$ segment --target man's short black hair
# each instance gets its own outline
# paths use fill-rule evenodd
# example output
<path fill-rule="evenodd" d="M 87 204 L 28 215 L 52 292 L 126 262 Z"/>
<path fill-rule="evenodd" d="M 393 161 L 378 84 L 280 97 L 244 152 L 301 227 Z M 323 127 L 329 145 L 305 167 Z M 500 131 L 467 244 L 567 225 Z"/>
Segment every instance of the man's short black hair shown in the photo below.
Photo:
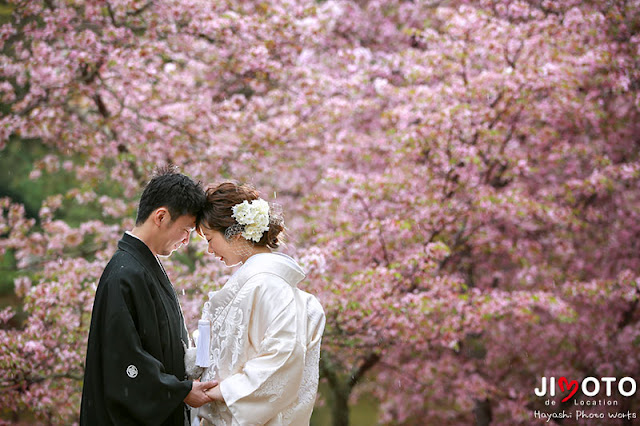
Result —
<path fill-rule="evenodd" d="M 172 221 L 184 215 L 192 215 L 198 218 L 206 201 L 206 197 L 201 182 L 195 182 L 190 178 L 178 172 L 176 167 L 170 165 L 157 168 L 153 177 L 145 188 L 140 199 L 136 221 L 136 225 L 142 225 L 148 218 L 153 211 L 161 207 L 166 207 L 170 214 Z"/>

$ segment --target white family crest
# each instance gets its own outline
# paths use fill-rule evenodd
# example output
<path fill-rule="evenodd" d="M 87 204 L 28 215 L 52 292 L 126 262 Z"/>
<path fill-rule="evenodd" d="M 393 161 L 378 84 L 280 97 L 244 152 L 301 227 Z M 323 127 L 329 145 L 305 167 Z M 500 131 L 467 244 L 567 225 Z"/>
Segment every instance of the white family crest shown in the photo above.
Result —
<path fill-rule="evenodd" d="M 133 379 L 137 377 L 138 375 L 138 370 L 136 366 L 134 365 L 129 365 L 126 370 L 127 376 Z"/>

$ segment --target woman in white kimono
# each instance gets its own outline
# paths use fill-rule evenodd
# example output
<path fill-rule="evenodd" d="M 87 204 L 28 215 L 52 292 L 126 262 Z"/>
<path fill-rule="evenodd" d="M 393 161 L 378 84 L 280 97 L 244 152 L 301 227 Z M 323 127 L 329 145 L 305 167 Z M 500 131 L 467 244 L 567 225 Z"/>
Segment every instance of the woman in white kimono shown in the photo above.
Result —
<path fill-rule="evenodd" d="M 326 319 L 323 310 L 315 297 L 298 289 L 297 284 L 306 276 L 299 265 L 288 256 L 270 251 L 278 246 L 278 236 L 284 229 L 282 215 L 273 206 L 258 197 L 258 192 L 248 186 L 225 183 L 207 189 L 207 205 L 198 225 L 198 232 L 209 242 L 208 250 L 228 266 L 243 263 L 221 290 L 213 293 L 204 307 L 199 326 L 197 357 L 187 354 L 187 371 L 204 381 L 215 380 L 220 384 L 207 393 L 213 401 L 198 409 L 196 415 L 202 425 L 308 425 L 317 394 L 319 367 L 320 345 Z"/>

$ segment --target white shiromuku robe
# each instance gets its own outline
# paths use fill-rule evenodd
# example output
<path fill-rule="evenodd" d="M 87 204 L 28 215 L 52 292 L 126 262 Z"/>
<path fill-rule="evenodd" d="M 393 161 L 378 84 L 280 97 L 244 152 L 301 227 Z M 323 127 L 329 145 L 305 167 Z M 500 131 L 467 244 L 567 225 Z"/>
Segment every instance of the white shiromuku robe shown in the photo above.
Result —
<path fill-rule="evenodd" d="M 214 402 L 199 408 L 197 413 L 202 425 L 308 425 L 316 398 L 319 375 L 320 343 L 325 324 L 325 314 L 318 300 L 310 294 L 298 289 L 297 284 L 306 276 L 299 265 L 290 257 L 280 253 L 263 253 L 252 256 L 229 280 L 221 290 L 213 293 L 204 307 L 202 319 L 210 322 L 210 339 L 208 361 L 201 378 L 202 381 L 218 380 L 225 402 Z M 206 344 L 201 335 L 199 341 Z"/>

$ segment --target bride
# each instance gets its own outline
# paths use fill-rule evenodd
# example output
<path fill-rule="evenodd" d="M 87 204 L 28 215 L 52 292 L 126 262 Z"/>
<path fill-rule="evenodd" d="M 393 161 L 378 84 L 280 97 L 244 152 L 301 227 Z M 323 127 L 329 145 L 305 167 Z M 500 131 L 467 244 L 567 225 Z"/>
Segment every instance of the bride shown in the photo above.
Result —
<path fill-rule="evenodd" d="M 192 351 L 187 351 L 187 368 L 192 378 L 199 376 L 202 381 L 216 380 L 220 384 L 207 392 L 212 402 L 198 409 L 196 415 L 202 425 L 308 425 L 317 394 L 320 345 L 326 319 L 323 310 L 315 297 L 297 288 L 297 284 L 305 278 L 304 270 L 290 257 L 270 250 L 278 247 L 278 237 L 284 228 L 282 216 L 274 206 L 259 198 L 257 191 L 248 186 L 228 182 L 207 189 L 207 204 L 197 226 L 198 232 L 208 241 L 208 251 L 228 266 L 243 263 L 221 290 L 213 293 L 203 309 L 195 358 Z"/>

